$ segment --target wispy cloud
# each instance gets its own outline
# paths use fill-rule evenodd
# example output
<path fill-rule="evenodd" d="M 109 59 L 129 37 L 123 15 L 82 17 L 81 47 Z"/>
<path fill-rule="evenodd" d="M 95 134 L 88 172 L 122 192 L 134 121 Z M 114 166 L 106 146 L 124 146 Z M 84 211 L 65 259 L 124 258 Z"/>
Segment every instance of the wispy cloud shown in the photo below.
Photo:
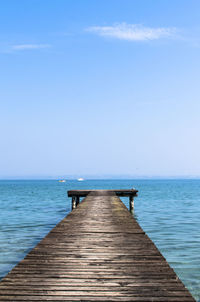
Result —
<path fill-rule="evenodd" d="M 39 49 L 48 48 L 51 46 L 48 44 L 19 44 L 17 45 L 13 45 L 12 48 L 14 50 L 34 50 Z"/>
<path fill-rule="evenodd" d="M 99 36 L 108 37 L 114 38 L 122 40 L 135 41 L 140 41 L 157 40 L 157 39 L 173 37 L 176 32 L 176 28 L 160 27 L 155 28 L 151 27 L 146 27 L 142 25 L 135 24 L 119 23 L 118 23 L 111 26 L 96 26 L 90 27 L 86 29 L 87 31 L 95 33 L 99 35 Z"/>

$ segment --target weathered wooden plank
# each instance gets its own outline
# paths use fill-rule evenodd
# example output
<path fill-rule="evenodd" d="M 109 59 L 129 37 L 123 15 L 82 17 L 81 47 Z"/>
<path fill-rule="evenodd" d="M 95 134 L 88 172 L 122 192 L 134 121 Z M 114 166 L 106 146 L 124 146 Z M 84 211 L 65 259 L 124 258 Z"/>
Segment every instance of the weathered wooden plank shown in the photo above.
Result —
<path fill-rule="evenodd" d="M 140 227 L 117 196 L 111 191 L 93 191 L 36 246 L 0 283 L 0 301 L 194 301 L 191 295 L 179 279 L 156 247 Z M 128 194 L 137 194 L 131 190 Z M 122 194 L 119 189 L 117 194 Z"/>
<path fill-rule="evenodd" d="M 21 296 L 25 295 L 36 296 L 41 295 L 46 296 L 50 295 L 51 296 L 84 296 L 89 292 L 90 296 L 97 296 L 104 295 L 113 297 L 114 296 L 124 296 L 124 295 L 133 297 L 134 296 L 140 296 L 144 297 L 146 296 L 150 296 L 153 294 L 154 297 L 162 296 L 163 297 L 189 297 L 190 299 L 190 294 L 184 291 L 175 290 L 167 289 L 160 289 L 160 290 L 152 288 L 148 289 L 149 288 L 134 288 L 134 290 L 130 288 L 128 289 L 121 288 L 120 290 L 115 291 L 111 288 L 108 288 L 100 291 L 98 290 L 94 290 L 89 287 L 85 290 L 79 290 L 79 288 L 74 290 L 70 289 L 66 290 L 65 291 L 56 289 L 57 290 L 44 290 L 36 289 L 32 290 L 30 289 L 24 290 L 2 289 L 1 291 L 3 295 L 17 295 Z"/>
<path fill-rule="evenodd" d="M 124 296 L 116 297 L 106 295 L 100 296 L 102 295 L 96 296 L 91 296 L 87 294 L 83 295 L 85 296 L 49 296 L 51 295 L 46 296 L 42 295 L 35 296 L 25 295 L 27 296 L 7 295 L 8 296 L 3 295 L 1 301 L 71 301 L 78 302 L 103 301 L 113 301 L 111 302 L 121 301 L 125 302 L 132 301 L 141 301 L 150 302 L 155 301 L 164 302 L 168 301 L 169 302 L 185 302 L 194 301 L 194 299 L 190 299 L 189 297 L 178 297 L 174 296 L 170 297 L 156 296 L 152 298 L 152 296 L 151 295 L 146 297 L 133 296 L 129 296 L 125 295 Z"/>
<path fill-rule="evenodd" d="M 42 289 L 47 288 L 53 289 L 51 290 L 58 288 L 58 289 L 62 288 L 66 290 L 66 288 L 68 288 L 72 289 L 77 287 L 77 285 L 79 289 L 84 288 L 94 289 L 92 288 L 100 288 L 98 289 L 104 288 L 108 288 L 112 287 L 114 291 L 117 288 L 125 288 L 129 287 L 133 288 L 137 287 L 138 288 L 153 288 L 155 289 L 159 287 L 160 288 L 169 288 L 175 290 L 175 289 L 184 290 L 185 292 L 185 287 L 181 284 L 180 283 L 177 287 L 176 281 L 172 282 L 172 281 L 167 282 L 166 280 L 158 280 L 154 282 L 151 281 L 151 283 L 146 280 L 142 282 L 139 283 L 135 282 L 129 282 L 123 281 L 125 282 L 116 281 L 104 282 L 106 281 L 100 282 L 93 280 L 86 280 L 78 279 L 80 280 L 75 279 L 77 280 L 73 280 L 66 282 L 60 281 L 60 283 L 57 282 L 52 280 L 51 282 L 48 280 L 32 283 L 31 284 L 34 285 L 33 289 L 41 288 Z M 30 288 L 30 284 L 29 282 L 25 281 L 23 285 L 21 282 L 17 281 L 11 282 L 6 282 L 3 286 L 2 284 L 2 289 L 10 289 L 11 284 L 12 285 L 12 289 L 19 289 L 23 288 L 25 289 Z"/>
<path fill-rule="evenodd" d="M 112 193 L 113 191 L 117 196 L 121 197 L 126 196 L 137 196 L 138 190 L 132 189 L 130 190 L 98 190 L 98 195 L 99 193 L 102 197 L 103 195 L 107 196 L 107 193 L 110 192 Z M 71 190 L 69 191 L 68 192 L 68 197 L 78 196 L 81 197 L 85 197 L 92 193 L 96 194 L 96 190 Z"/>

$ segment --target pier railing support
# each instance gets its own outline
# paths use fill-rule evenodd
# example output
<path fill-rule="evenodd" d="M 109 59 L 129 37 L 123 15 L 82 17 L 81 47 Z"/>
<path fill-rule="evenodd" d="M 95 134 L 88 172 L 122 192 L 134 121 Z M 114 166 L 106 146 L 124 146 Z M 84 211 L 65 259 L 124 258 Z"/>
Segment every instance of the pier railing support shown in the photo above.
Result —
<path fill-rule="evenodd" d="M 76 196 L 76 207 L 77 207 L 80 201 L 80 200 L 79 196 Z"/>
<path fill-rule="evenodd" d="M 74 196 L 72 196 L 72 210 L 76 208 L 76 197 Z"/>
<path fill-rule="evenodd" d="M 76 208 L 78 205 L 80 201 L 80 197 L 78 196 L 72 196 L 72 210 Z"/>
<path fill-rule="evenodd" d="M 130 196 L 129 199 L 129 210 L 132 212 L 134 209 L 134 200 L 133 196 Z"/>

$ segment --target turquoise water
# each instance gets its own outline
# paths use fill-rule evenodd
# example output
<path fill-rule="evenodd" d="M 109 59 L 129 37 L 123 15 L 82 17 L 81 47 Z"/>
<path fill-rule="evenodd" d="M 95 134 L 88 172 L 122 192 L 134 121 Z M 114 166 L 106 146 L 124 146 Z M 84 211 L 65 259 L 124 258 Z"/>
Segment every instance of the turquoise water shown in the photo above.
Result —
<path fill-rule="evenodd" d="M 200 302 L 200 200 L 200 180 L 93 180 L 81 182 L 71 180 L 65 183 L 60 183 L 54 180 L 48 181 L 26 180 L 28 181 L 0 181 L 0 277 L 2 277 L 38 243 L 71 209 L 71 199 L 67 198 L 67 190 L 76 189 L 119 189 L 136 187 L 139 191 L 139 195 L 135 200 L 135 216 L 141 226 L 154 242 L 196 299 Z M 128 206 L 128 198 L 123 198 L 124 203 Z"/>

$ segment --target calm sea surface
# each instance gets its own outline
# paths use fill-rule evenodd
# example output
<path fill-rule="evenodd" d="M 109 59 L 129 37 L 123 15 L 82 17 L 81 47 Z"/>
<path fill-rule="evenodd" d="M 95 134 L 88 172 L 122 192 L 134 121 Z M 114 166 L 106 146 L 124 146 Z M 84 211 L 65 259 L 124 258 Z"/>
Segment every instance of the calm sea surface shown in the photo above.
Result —
<path fill-rule="evenodd" d="M 60 183 L 54 180 L 47 181 L 43 180 L 29 180 L 25 181 L 0 181 L 0 277 L 2 277 L 10 271 L 61 219 L 71 211 L 71 199 L 67 198 L 67 190 L 76 189 L 112 189 L 135 188 L 139 190 L 139 195 L 135 200 L 135 217 L 141 226 L 157 246 L 183 282 L 191 292 L 198 302 L 200 299 L 200 180 L 91 180 L 80 182 L 71 180 L 64 183 Z M 128 199 L 123 198 L 123 202 L 128 206 Z"/>

